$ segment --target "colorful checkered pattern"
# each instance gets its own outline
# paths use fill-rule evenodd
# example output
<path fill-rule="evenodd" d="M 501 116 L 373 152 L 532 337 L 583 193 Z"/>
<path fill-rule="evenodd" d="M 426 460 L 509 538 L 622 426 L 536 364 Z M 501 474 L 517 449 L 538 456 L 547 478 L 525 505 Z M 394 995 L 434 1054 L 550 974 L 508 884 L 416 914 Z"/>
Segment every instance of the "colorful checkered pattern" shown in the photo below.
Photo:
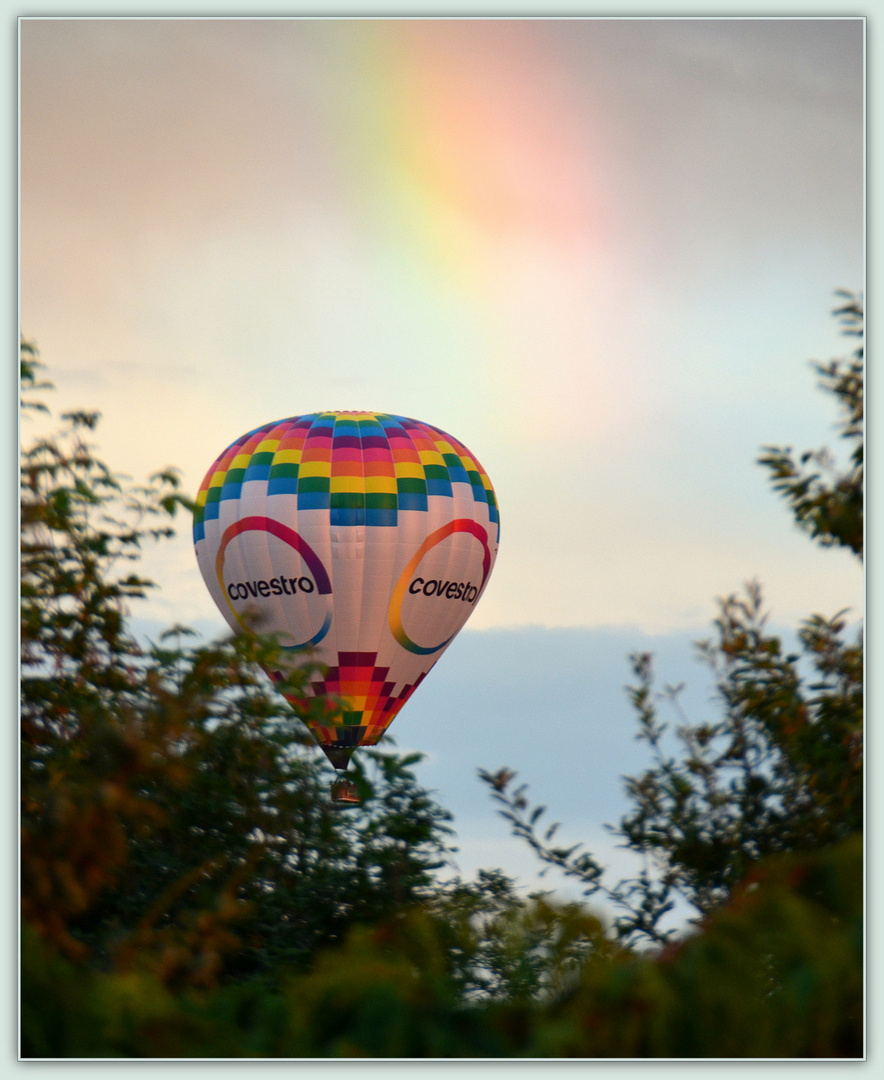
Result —
<path fill-rule="evenodd" d="M 481 466 L 458 440 L 430 425 L 397 415 L 365 412 L 323 412 L 280 420 L 249 432 L 223 452 L 208 472 L 198 492 L 194 517 L 194 543 L 205 537 L 205 522 L 218 517 L 221 502 L 240 497 L 243 484 L 256 480 L 265 482 L 267 495 L 285 494 L 297 496 L 297 510 L 329 510 L 331 525 L 397 526 L 400 511 L 427 511 L 429 497 L 453 497 L 453 484 L 468 485 L 476 502 L 487 503 L 490 521 L 500 526 L 494 489 Z"/>
<path fill-rule="evenodd" d="M 328 747 L 354 747 L 364 745 L 375 745 L 426 675 L 425 671 L 411 684 L 405 684 L 398 693 L 394 693 L 395 683 L 389 680 L 389 667 L 377 667 L 377 652 L 338 652 L 338 665 L 329 666 L 325 679 L 312 680 L 311 687 L 317 696 L 333 695 L 345 705 L 328 725 L 311 722 L 310 727 L 319 744 Z M 268 672 L 275 683 L 283 677 L 282 672 Z M 299 699 L 285 695 L 295 705 L 299 705 Z"/>

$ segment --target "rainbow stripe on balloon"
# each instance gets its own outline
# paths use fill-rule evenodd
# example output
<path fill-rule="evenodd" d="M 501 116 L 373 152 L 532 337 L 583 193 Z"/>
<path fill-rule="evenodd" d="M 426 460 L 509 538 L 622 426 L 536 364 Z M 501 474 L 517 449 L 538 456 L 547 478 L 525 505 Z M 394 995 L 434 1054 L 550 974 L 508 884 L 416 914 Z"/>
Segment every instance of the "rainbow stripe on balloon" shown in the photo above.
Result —
<path fill-rule="evenodd" d="M 402 511 L 427 511 L 431 496 L 453 498 L 453 485 L 468 485 L 476 502 L 487 504 L 490 521 L 500 527 L 495 491 L 480 464 L 460 442 L 438 428 L 399 415 L 369 412 L 321 412 L 275 421 L 247 433 L 228 447 L 209 470 L 197 495 L 194 517 L 194 543 L 205 537 L 205 522 L 218 518 L 221 502 L 240 497 L 243 485 L 255 480 L 265 483 L 267 495 L 286 494 L 296 497 L 298 510 L 328 510 L 332 526 L 395 527 Z"/>

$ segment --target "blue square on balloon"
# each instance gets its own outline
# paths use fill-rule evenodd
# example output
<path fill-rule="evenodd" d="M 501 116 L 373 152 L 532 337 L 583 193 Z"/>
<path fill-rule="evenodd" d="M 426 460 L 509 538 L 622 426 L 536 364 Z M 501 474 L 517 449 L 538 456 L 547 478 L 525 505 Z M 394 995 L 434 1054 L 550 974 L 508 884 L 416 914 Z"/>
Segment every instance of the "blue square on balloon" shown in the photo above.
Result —
<path fill-rule="evenodd" d="M 365 510 L 362 508 L 338 508 L 332 507 L 330 513 L 330 524 L 333 526 L 352 526 L 365 524 Z"/>
<path fill-rule="evenodd" d="M 446 479 L 437 479 L 428 477 L 426 482 L 428 495 L 445 496 L 452 497 L 452 490 L 450 481 Z"/>
<path fill-rule="evenodd" d="M 329 492 L 309 492 L 301 491 L 298 495 L 298 510 L 321 509 L 328 509 L 330 506 L 330 496 Z"/>
<path fill-rule="evenodd" d="M 296 494 L 298 489 L 298 481 L 297 477 L 278 477 L 270 479 L 267 490 L 267 495 L 286 494 Z"/>
<path fill-rule="evenodd" d="M 394 508 L 367 508 L 365 511 L 365 525 L 375 527 L 395 527 L 397 524 L 397 510 Z"/>
<path fill-rule="evenodd" d="M 413 492 L 400 492 L 398 496 L 398 509 L 403 511 L 410 510 L 427 511 L 427 497 L 425 494 Z"/>

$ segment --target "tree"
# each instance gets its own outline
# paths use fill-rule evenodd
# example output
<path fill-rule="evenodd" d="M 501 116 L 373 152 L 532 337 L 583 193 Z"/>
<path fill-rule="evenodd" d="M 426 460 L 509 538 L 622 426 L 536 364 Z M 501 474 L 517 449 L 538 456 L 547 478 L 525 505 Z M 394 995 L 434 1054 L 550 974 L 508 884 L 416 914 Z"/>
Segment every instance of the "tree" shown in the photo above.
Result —
<path fill-rule="evenodd" d="M 389 750 L 368 753 L 357 777 L 365 803 L 358 816 L 330 804 L 326 791 L 328 768 L 301 721 L 330 708 L 328 700 L 309 697 L 297 715 L 258 669 L 259 661 L 274 667 L 275 642 L 252 634 L 192 646 L 186 628 L 174 627 L 153 644 L 139 644 L 129 628 L 129 607 L 153 586 L 133 570 L 144 543 L 169 536 L 175 512 L 190 508 L 171 469 L 136 487 L 113 472 L 86 441 L 99 420 L 96 414 L 73 413 L 61 435 L 36 439 L 22 450 L 22 915 L 46 942 L 73 960 L 121 970 L 148 965 L 169 985 L 246 979 L 305 966 L 318 948 L 338 942 L 353 922 L 377 920 L 426 895 L 435 870 L 449 858 L 450 816 L 418 785 L 411 767 L 420 759 Z M 33 391 L 46 389 L 35 345 L 22 342 L 23 405 L 34 409 Z M 300 698 L 311 671 L 309 656 L 283 687 Z"/>
<path fill-rule="evenodd" d="M 714 671 L 721 716 L 695 724 L 680 711 L 677 687 L 655 694 L 651 654 L 631 657 L 636 681 L 628 690 L 640 724 L 637 737 L 649 746 L 653 763 L 641 775 L 625 779 L 632 807 L 612 831 L 624 846 L 647 859 L 638 878 L 607 886 L 600 863 L 579 845 L 565 847 L 554 844 L 557 824 L 538 834 L 545 807 L 532 807 L 512 771 L 480 772 L 516 835 L 525 840 L 542 860 L 583 883 L 586 896 L 606 895 L 619 913 L 616 928 L 622 942 L 665 943 L 675 932 L 663 928 L 663 919 L 679 899 L 687 902 L 701 919 L 722 906 L 758 861 L 777 853 L 818 851 L 861 832 L 863 819 L 862 720 L 862 638 L 850 639 L 845 610 L 830 617 L 812 615 L 798 629 L 800 652 L 790 652 L 768 628 L 760 585 L 753 581 L 743 594 L 721 598 L 712 638 L 699 644 L 700 655 Z M 815 366 L 824 391 L 834 396 L 839 410 L 838 429 L 851 448 L 848 467 L 840 473 L 828 450 L 805 451 L 796 462 L 791 448 L 765 447 L 758 461 L 770 472 L 773 488 L 786 499 L 798 524 L 824 545 L 844 545 L 862 559 L 863 513 L 862 484 L 863 353 L 861 347 L 848 357 Z M 847 334 L 862 337 L 863 301 L 850 293 L 838 293 L 843 302 L 834 313 Z M 671 704 L 678 719 L 674 730 L 660 716 L 660 699 Z"/>
<path fill-rule="evenodd" d="M 791 447 L 766 447 L 758 461 L 770 471 L 773 488 L 786 499 L 799 525 L 822 544 L 828 546 L 846 546 L 861 559 L 863 552 L 863 427 L 864 411 L 863 372 L 864 352 L 861 344 L 849 357 L 813 364 L 823 389 L 835 397 L 841 414 L 837 426 L 841 436 L 852 445 L 847 468 L 839 472 L 832 454 L 825 448 L 814 451 L 804 451 L 796 463 Z M 840 320 L 843 333 L 862 339 L 864 330 L 864 311 L 861 297 L 842 290 L 837 293 L 843 303 L 832 313 Z"/>

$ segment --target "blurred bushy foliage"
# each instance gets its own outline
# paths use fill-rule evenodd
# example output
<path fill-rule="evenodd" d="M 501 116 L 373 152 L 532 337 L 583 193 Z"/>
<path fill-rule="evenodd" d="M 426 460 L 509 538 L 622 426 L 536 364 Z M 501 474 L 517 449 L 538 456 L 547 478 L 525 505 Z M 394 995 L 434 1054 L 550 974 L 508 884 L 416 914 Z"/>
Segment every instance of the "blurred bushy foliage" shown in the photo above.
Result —
<path fill-rule="evenodd" d="M 539 996 L 464 994 L 455 959 L 476 931 L 464 909 L 409 908 L 381 925 L 354 927 L 340 947 L 319 954 L 310 971 L 271 988 L 253 981 L 206 990 L 187 986 L 173 993 L 152 971 L 89 973 L 33 940 L 24 951 L 22 1018 L 24 1054 L 41 1057 L 456 1058 L 851 1058 L 862 1054 L 862 934 L 861 843 L 854 838 L 814 856 L 781 856 L 760 866 L 695 935 L 655 956 L 642 955 L 608 942 L 571 967 L 549 969 L 556 977 Z M 548 906 L 534 913 L 523 910 L 525 941 L 532 938 L 532 921 L 554 918 L 563 932 L 593 938 L 601 928 L 588 926 L 586 916 Z"/>
<path fill-rule="evenodd" d="M 144 542 L 166 536 L 176 510 L 189 505 L 170 469 L 139 489 L 110 471 L 85 441 L 96 415 L 69 415 L 66 434 L 34 441 L 22 450 L 22 852 L 21 1053 L 28 1058 L 425 1058 L 858 1057 L 862 1052 L 862 645 L 845 640 L 844 615 L 808 620 L 799 632 L 804 657 L 790 654 L 766 628 L 759 588 L 721 602 L 715 640 L 702 648 L 717 675 L 722 717 L 694 726 L 684 717 L 674 733 L 659 719 L 650 656 L 634 657 L 637 684 L 629 690 L 654 761 L 643 775 L 627 780 L 633 806 L 617 828 L 622 842 L 648 859 L 643 875 L 610 889 L 593 855 L 554 843 L 557 825 L 538 833 L 543 807 L 532 808 L 509 770 L 485 775 L 514 830 L 545 860 L 612 901 L 620 915 L 610 929 L 580 904 L 560 904 L 544 894 L 521 899 L 511 879 L 489 869 L 469 883 L 440 874 L 451 856 L 449 815 L 418 785 L 412 769 L 419 756 L 365 751 L 356 772 L 364 803 L 358 811 L 333 806 L 326 795 L 329 771 L 300 721 L 256 666 L 273 658 L 275 642 L 249 635 L 198 646 L 180 626 L 144 647 L 130 633 L 128 606 L 151 586 L 132 570 Z M 846 474 L 804 474 L 808 462 L 831 464 L 821 451 L 793 463 L 791 450 L 766 449 L 763 460 L 802 525 L 824 543 L 843 543 L 861 555 L 861 446 Z M 861 440 L 861 354 L 820 371 L 848 414 L 842 434 Z M 697 910 L 694 929 L 675 942 L 662 923 L 677 896 Z M 22 343 L 23 407 L 43 385 L 35 347 Z M 848 297 L 840 313 L 857 329 L 858 300 Z M 310 674 L 306 667 L 290 677 L 294 692 Z M 305 708 L 322 710 L 335 704 L 314 699 Z"/>

